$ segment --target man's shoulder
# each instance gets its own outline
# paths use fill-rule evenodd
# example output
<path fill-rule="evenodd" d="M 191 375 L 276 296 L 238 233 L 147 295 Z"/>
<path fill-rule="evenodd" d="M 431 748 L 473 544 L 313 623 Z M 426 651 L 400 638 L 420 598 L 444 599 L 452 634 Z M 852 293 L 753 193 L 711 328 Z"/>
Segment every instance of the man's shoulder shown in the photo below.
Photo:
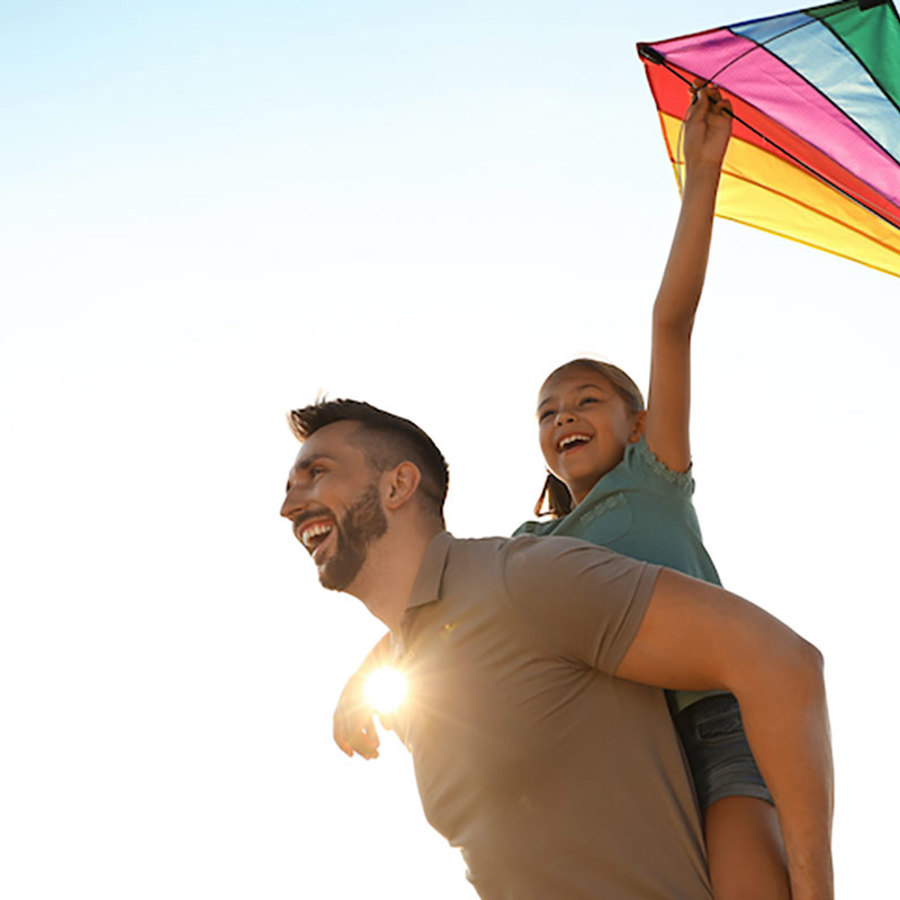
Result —
<path fill-rule="evenodd" d="M 624 560 L 619 554 L 580 538 L 558 535 L 543 536 L 527 533 L 520 533 L 510 537 L 500 536 L 481 538 L 450 538 L 448 560 L 451 568 L 491 569 L 504 579 L 515 573 L 527 579 L 554 572 L 556 577 L 574 577 L 576 572 L 608 560 Z M 626 564 L 638 564 L 633 560 L 628 560 Z"/>
<path fill-rule="evenodd" d="M 592 543 L 575 537 L 558 535 L 547 535 L 519 529 L 511 536 L 498 536 L 475 538 L 460 538 L 449 536 L 451 551 L 463 555 L 472 555 L 498 553 L 503 554 L 528 554 L 551 555 L 567 549 L 583 547 L 589 550 L 608 552 Z"/>
<path fill-rule="evenodd" d="M 565 517 L 561 517 L 542 520 L 528 520 L 521 524 L 513 533 L 513 537 L 524 535 L 546 536 L 554 533 L 561 523 L 565 521 Z"/>
<path fill-rule="evenodd" d="M 640 623 L 654 585 L 658 568 L 573 537 L 522 535 L 510 538 L 453 539 L 449 549 L 443 583 L 443 600 L 452 605 L 455 615 L 465 609 L 476 620 L 506 629 L 510 641 L 515 633 L 531 647 L 540 647 L 613 674 Z"/>

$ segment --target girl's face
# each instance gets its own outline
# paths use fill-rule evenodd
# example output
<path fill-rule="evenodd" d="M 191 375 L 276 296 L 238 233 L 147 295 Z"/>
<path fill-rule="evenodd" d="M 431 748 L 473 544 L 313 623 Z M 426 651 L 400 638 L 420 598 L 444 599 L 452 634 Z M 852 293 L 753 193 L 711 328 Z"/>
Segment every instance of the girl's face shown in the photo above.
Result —
<path fill-rule="evenodd" d="M 584 368 L 572 368 L 552 377 L 542 387 L 539 398 L 538 415 L 540 444 L 548 468 L 567 485 L 576 503 L 580 503 L 599 479 L 622 461 L 627 444 L 638 440 L 643 430 L 644 414 L 632 412 L 625 401 L 608 380 L 598 373 Z"/>

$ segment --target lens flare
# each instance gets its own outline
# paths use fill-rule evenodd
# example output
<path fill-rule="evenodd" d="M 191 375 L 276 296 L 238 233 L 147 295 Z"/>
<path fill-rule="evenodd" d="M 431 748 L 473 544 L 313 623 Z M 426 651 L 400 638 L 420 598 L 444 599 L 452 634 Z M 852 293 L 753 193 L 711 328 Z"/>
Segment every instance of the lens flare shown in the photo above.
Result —
<path fill-rule="evenodd" d="M 407 692 L 407 684 L 405 676 L 396 669 L 384 667 L 376 670 L 367 677 L 364 691 L 366 703 L 378 713 L 390 713 L 396 711 L 405 699 Z"/>

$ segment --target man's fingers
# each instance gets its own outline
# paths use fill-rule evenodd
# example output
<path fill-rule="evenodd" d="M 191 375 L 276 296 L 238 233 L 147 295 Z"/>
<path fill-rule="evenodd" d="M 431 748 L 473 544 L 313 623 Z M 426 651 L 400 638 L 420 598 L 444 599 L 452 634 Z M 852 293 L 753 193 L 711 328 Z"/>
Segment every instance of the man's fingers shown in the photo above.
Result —
<path fill-rule="evenodd" d="M 360 744 L 363 749 L 358 750 L 366 759 L 378 758 L 378 749 L 380 745 L 380 740 L 373 720 L 370 718 L 360 733 Z"/>
<path fill-rule="evenodd" d="M 351 752 L 350 756 L 354 752 L 366 759 L 377 758 L 380 741 L 372 717 L 370 716 L 365 718 L 357 716 L 352 725 L 345 720 L 335 719 L 335 739 L 341 749 L 349 747 Z"/>
<path fill-rule="evenodd" d="M 345 732 L 342 719 L 339 715 L 335 714 L 333 718 L 333 739 L 338 748 L 347 755 L 352 757 L 353 753 L 352 749 L 345 739 Z"/>
<path fill-rule="evenodd" d="M 355 706 L 348 710 L 339 706 L 333 717 L 333 738 L 338 747 L 347 755 L 352 756 L 355 752 L 367 759 L 378 758 L 377 748 L 380 742 L 372 715 L 361 712 L 360 707 Z"/>
<path fill-rule="evenodd" d="M 371 743 L 366 740 L 361 738 L 350 741 L 357 755 L 367 760 L 378 758 L 379 754 L 377 749 Z"/>

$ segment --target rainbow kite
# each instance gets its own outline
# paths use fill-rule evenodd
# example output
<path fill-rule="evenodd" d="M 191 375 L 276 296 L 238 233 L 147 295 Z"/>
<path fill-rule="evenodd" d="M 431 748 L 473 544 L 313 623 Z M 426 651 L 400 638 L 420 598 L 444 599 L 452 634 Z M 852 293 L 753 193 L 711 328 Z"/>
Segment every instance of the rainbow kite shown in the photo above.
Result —
<path fill-rule="evenodd" d="M 848 0 L 715 29 L 688 36 L 637 46 L 658 108 L 669 155 L 680 183 L 679 132 L 691 96 L 685 86 L 698 77 L 716 84 L 734 107 L 734 132 L 726 154 L 716 210 L 718 216 L 754 226 L 900 276 L 900 23 L 890 0 Z"/>

